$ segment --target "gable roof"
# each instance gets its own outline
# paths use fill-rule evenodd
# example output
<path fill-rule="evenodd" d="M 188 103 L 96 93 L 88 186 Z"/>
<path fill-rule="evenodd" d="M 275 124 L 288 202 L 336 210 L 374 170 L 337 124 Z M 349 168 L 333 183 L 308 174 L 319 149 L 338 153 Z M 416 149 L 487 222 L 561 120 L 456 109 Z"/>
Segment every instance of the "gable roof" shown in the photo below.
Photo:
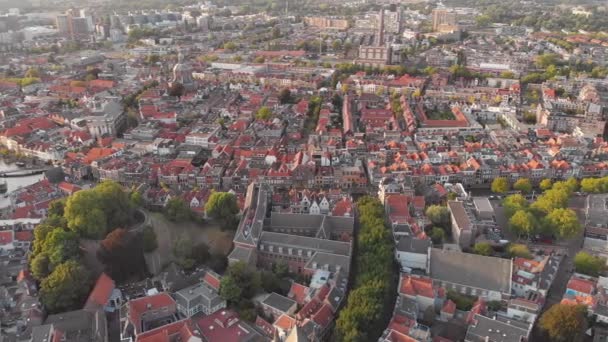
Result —
<path fill-rule="evenodd" d="M 115 283 L 109 276 L 104 273 L 102 273 L 99 277 L 94 287 L 89 296 L 85 305 L 85 310 L 94 310 L 100 307 L 105 307 L 115 287 Z"/>
<path fill-rule="evenodd" d="M 478 255 L 456 251 L 451 251 L 432 248 L 430 256 L 430 274 L 431 278 L 456 284 L 505 293 L 511 293 L 511 288 L 512 260 Z"/>

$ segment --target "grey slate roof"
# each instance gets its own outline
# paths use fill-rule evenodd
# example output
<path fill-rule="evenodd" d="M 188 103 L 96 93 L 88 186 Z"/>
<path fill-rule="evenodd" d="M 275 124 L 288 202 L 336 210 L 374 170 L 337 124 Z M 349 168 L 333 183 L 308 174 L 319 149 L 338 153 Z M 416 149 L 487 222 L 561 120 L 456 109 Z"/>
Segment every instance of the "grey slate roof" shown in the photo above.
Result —
<path fill-rule="evenodd" d="M 248 248 L 236 245 L 228 257 L 229 260 L 233 260 L 242 261 L 246 263 L 249 263 L 252 255 L 253 249 L 254 248 Z"/>
<path fill-rule="evenodd" d="M 273 292 L 262 301 L 262 304 L 268 306 L 284 313 L 288 312 L 294 305 L 298 305 L 296 301 L 278 294 Z"/>
<path fill-rule="evenodd" d="M 432 248 L 430 258 L 430 274 L 431 278 L 443 281 L 487 290 L 498 291 L 502 293 L 511 293 L 511 285 L 512 260 L 478 255 L 453 251 L 448 251 L 435 248 Z"/>
<path fill-rule="evenodd" d="M 286 247 L 301 248 L 314 250 L 329 253 L 343 255 L 350 255 L 350 243 L 345 242 L 321 239 L 295 235 L 269 232 L 263 232 L 261 236 L 261 243 L 263 244 L 280 245 Z"/>
<path fill-rule="evenodd" d="M 183 289 L 175 293 L 175 298 L 177 303 L 185 308 L 190 309 L 198 305 L 202 305 L 208 308 L 212 308 L 218 305 L 223 301 L 215 289 L 213 289 L 202 283 L 199 283 Z"/>
<path fill-rule="evenodd" d="M 312 258 L 306 263 L 305 268 L 312 269 L 323 269 L 324 265 L 329 265 L 330 268 L 329 271 L 336 272 L 337 270 L 337 266 L 340 266 L 340 270 L 342 270 L 348 273 L 350 266 L 350 257 L 348 256 L 334 254 L 328 253 L 318 252 L 313 254 Z M 316 263 L 316 267 L 313 267 L 315 263 Z"/>
<path fill-rule="evenodd" d="M 400 239 L 396 246 L 397 251 L 421 254 L 427 254 L 429 249 L 432 245 L 432 241 L 429 239 L 418 239 L 411 236 L 405 236 L 400 238 Z"/>

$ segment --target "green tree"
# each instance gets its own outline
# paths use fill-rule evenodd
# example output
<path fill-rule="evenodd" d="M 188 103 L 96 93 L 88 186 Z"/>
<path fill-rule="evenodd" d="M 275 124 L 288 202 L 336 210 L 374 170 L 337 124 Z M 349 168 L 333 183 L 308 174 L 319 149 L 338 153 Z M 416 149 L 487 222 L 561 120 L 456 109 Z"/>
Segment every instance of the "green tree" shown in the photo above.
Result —
<path fill-rule="evenodd" d="M 551 230 L 559 237 L 565 239 L 571 238 L 577 235 L 582 229 L 582 227 L 575 212 L 571 209 L 562 208 L 558 208 L 551 211 L 544 219 L 544 224 L 549 227 L 551 227 Z"/>
<path fill-rule="evenodd" d="M 185 94 L 186 90 L 183 84 L 182 84 L 178 82 L 174 82 L 169 88 L 168 91 L 168 95 L 180 98 Z"/>
<path fill-rule="evenodd" d="M 497 193 L 506 193 L 509 189 L 509 184 L 508 180 L 504 177 L 500 177 L 494 179 L 491 185 L 491 188 L 492 192 Z"/>
<path fill-rule="evenodd" d="M 539 186 L 542 191 L 545 191 L 551 189 L 552 185 L 552 183 L 551 179 L 544 179 L 540 182 Z"/>
<path fill-rule="evenodd" d="M 532 189 L 532 185 L 529 179 L 525 178 L 520 178 L 513 184 L 513 189 L 520 191 L 525 194 L 531 193 Z"/>
<path fill-rule="evenodd" d="M 519 236 L 529 236 L 535 233 L 535 232 L 538 227 L 538 223 L 534 215 L 528 211 L 524 210 L 517 210 L 509 220 L 508 226 L 511 231 Z"/>
<path fill-rule="evenodd" d="M 164 212 L 166 217 L 171 221 L 176 222 L 182 222 L 190 220 L 192 217 L 192 212 L 190 208 L 186 202 L 182 199 L 178 197 L 173 197 L 168 200 L 165 206 Z"/>
<path fill-rule="evenodd" d="M 503 205 L 506 218 L 511 218 L 515 212 L 520 210 L 524 210 L 528 207 L 528 203 L 524 196 L 519 194 L 515 194 L 506 197 L 503 201 Z"/>
<path fill-rule="evenodd" d="M 232 276 L 225 276 L 221 278 L 220 289 L 220 296 L 225 300 L 230 303 L 235 303 L 241 299 L 242 291 L 240 286 Z"/>
<path fill-rule="evenodd" d="M 88 270 L 78 262 L 74 260 L 70 260 L 57 266 L 53 272 L 41 282 L 40 298 L 45 307 L 50 313 L 54 313 L 72 310 L 80 307 L 85 297 L 88 295 L 91 282 Z"/>
<path fill-rule="evenodd" d="M 546 191 L 541 195 L 537 199 L 530 207 L 535 211 L 543 214 L 547 214 L 555 209 L 562 208 L 566 208 L 570 194 L 566 188 L 560 189 L 556 187 L 557 182 L 552 189 Z"/>
<path fill-rule="evenodd" d="M 79 243 L 79 239 L 76 232 L 72 231 L 67 231 L 62 228 L 56 228 L 46 236 L 43 246 L 43 249 L 49 260 L 51 270 L 55 268 L 58 265 L 70 259 L 74 259 L 78 257 L 80 252 Z"/>
<path fill-rule="evenodd" d="M 193 258 L 193 251 L 194 246 L 191 238 L 185 234 L 183 234 L 174 241 L 173 246 L 173 253 L 175 256 L 179 265 L 185 269 L 189 269 L 193 267 L 196 261 Z"/>
<path fill-rule="evenodd" d="M 144 252 L 148 253 L 153 251 L 157 249 L 158 246 L 157 239 L 156 235 L 152 227 L 148 226 L 147 226 L 143 229 L 142 234 L 142 236 Z"/>
<path fill-rule="evenodd" d="M 136 208 L 141 206 L 143 202 L 142 196 L 140 192 L 138 191 L 132 191 L 130 195 L 130 202 L 132 207 Z"/>
<path fill-rule="evenodd" d="M 291 91 L 287 88 L 283 88 L 279 93 L 278 98 L 281 104 L 284 104 L 291 103 L 292 99 Z"/>
<path fill-rule="evenodd" d="M 234 194 L 227 192 L 213 192 L 205 205 L 205 210 L 208 216 L 209 216 L 220 221 L 223 229 L 235 229 L 238 222 L 238 217 L 239 209 L 236 197 Z"/>
<path fill-rule="evenodd" d="M 30 265 L 30 269 L 34 278 L 40 281 L 47 277 L 51 271 L 51 267 L 48 255 L 45 253 L 40 253 L 31 260 Z"/>
<path fill-rule="evenodd" d="M 132 208 L 128 196 L 122 189 L 120 185 L 114 182 L 104 181 L 92 189 L 79 191 L 69 197 L 65 205 L 64 214 L 68 228 L 75 231 L 81 236 L 89 238 L 100 239 L 104 237 L 112 229 L 130 224 L 132 213 Z"/>
<path fill-rule="evenodd" d="M 226 277 L 232 278 L 240 287 L 241 291 L 241 296 L 246 299 L 250 299 L 258 293 L 261 288 L 261 280 L 260 273 L 255 270 L 251 268 L 246 264 L 242 262 L 238 262 L 230 265 L 227 270 L 225 275 L 222 279 L 222 283 Z"/>
<path fill-rule="evenodd" d="M 439 227 L 433 227 L 431 231 L 430 237 L 434 244 L 441 244 L 443 241 L 445 237 L 445 230 Z"/>
<path fill-rule="evenodd" d="M 587 310 L 585 306 L 580 305 L 556 304 L 549 308 L 540 318 L 539 325 L 543 330 L 547 332 L 550 338 L 554 341 L 564 341 L 562 342 L 578 341 L 585 330 L 586 324 L 585 314 Z"/>
<path fill-rule="evenodd" d="M 69 197 L 66 203 L 65 210 L 65 216 L 69 228 L 79 233 L 81 236 L 91 238 L 103 238 L 107 232 L 107 226 L 106 217 L 103 211 L 99 206 L 99 197 L 93 190 L 81 190 Z"/>
<path fill-rule="evenodd" d="M 223 45 L 223 48 L 229 51 L 233 51 L 236 50 L 237 46 L 234 42 L 228 42 Z"/>
<path fill-rule="evenodd" d="M 450 213 L 447 207 L 443 206 L 435 205 L 430 205 L 426 210 L 425 214 L 433 224 L 442 227 L 446 228 L 450 226 L 451 221 L 450 217 Z"/>
<path fill-rule="evenodd" d="M 63 198 L 64 199 L 60 199 L 52 201 L 49 205 L 48 214 L 48 216 L 54 216 L 63 217 L 64 215 L 64 210 L 67 199 Z"/>
<path fill-rule="evenodd" d="M 511 257 L 518 257 L 528 259 L 532 259 L 533 257 L 527 246 L 523 244 L 510 244 L 508 248 L 508 252 Z"/>
<path fill-rule="evenodd" d="M 574 262 L 576 272 L 584 274 L 595 277 L 599 276 L 602 271 L 606 268 L 606 259 L 596 256 L 594 256 L 586 252 L 580 252 L 575 255 Z"/>
<path fill-rule="evenodd" d="M 489 256 L 493 254 L 493 249 L 491 245 L 489 243 L 485 242 L 479 242 L 474 245 L 473 250 L 475 254 L 477 254 L 485 256 Z"/>
<path fill-rule="evenodd" d="M 269 107 L 265 107 L 267 106 L 262 106 L 256 113 L 255 115 L 256 119 L 265 121 L 270 119 L 271 118 L 273 114 Z"/>
<path fill-rule="evenodd" d="M 39 69 L 35 68 L 30 68 L 26 71 L 25 76 L 27 78 L 38 78 L 40 77 L 40 73 Z"/>

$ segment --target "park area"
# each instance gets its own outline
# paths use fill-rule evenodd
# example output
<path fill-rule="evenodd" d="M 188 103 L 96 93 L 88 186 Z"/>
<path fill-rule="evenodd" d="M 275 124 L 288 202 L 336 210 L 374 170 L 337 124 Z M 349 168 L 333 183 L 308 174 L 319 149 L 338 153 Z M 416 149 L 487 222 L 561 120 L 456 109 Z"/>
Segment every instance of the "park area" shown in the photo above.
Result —
<path fill-rule="evenodd" d="M 167 219 L 162 213 L 155 212 L 153 213 L 148 213 L 147 224 L 152 227 L 157 236 L 158 247 L 154 252 L 148 253 L 145 256 L 150 273 L 156 274 L 162 270 L 162 268 L 174 260 L 173 249 L 175 241 L 179 239 L 189 239 L 195 247 L 203 242 L 208 246 L 210 254 L 220 254 L 225 256 L 230 252 L 232 247 L 233 231 L 222 231 L 217 223 L 213 221 L 206 221 L 202 223 L 192 221 L 178 222 L 173 222 Z"/>

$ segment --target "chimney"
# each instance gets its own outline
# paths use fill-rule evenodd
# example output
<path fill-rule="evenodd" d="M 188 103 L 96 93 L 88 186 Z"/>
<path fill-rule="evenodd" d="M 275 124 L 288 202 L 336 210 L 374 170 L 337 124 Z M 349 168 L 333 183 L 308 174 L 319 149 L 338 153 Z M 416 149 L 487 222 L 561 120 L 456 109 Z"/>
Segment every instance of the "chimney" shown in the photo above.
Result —
<path fill-rule="evenodd" d="M 381 8 L 380 11 L 379 15 L 378 34 L 378 40 L 377 45 L 379 46 L 383 46 L 384 44 L 384 8 Z"/>

